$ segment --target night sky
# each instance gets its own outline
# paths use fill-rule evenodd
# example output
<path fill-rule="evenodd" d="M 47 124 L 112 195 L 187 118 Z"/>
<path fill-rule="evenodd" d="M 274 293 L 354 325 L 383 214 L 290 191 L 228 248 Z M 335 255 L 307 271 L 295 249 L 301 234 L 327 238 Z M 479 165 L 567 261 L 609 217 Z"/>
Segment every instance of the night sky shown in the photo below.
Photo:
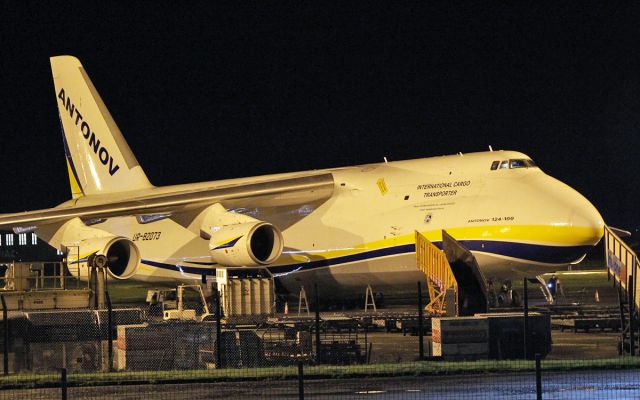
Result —
<path fill-rule="evenodd" d="M 88 2 L 63 2 L 57 7 L 6 1 L 0 5 L 0 59 L 2 71 L 1 157 L 2 213 L 45 208 L 67 200 L 70 196 L 49 56 L 67 54 L 78 56 L 153 184 L 164 185 L 330 167 L 415 158 L 485 150 L 489 147 L 526 152 L 549 174 L 577 189 L 593 202 L 610 225 L 633 230 L 640 227 L 639 195 L 640 167 L 640 6 L 583 3 L 469 2 L 452 4 L 320 2 L 250 2 L 230 5 L 180 2 L 100 2 L 103 7 L 87 6 Z"/>

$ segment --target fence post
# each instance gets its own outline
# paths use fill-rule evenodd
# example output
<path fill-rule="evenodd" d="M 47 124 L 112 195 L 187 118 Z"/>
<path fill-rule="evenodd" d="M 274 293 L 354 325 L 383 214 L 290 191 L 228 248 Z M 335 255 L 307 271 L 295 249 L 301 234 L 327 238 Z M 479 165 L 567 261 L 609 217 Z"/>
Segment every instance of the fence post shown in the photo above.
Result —
<path fill-rule="evenodd" d="M 0 295 L 0 299 L 2 303 L 3 311 L 4 336 L 3 355 L 3 359 L 4 375 L 8 375 L 9 371 L 9 366 L 8 362 L 9 354 L 9 340 L 10 334 L 9 330 L 10 328 L 8 316 L 8 312 L 6 303 L 4 295 Z"/>
<path fill-rule="evenodd" d="M 422 297 L 421 282 L 419 281 L 417 282 L 418 290 L 418 325 L 419 347 L 419 361 L 424 359 L 423 326 L 423 314 Z"/>
<path fill-rule="evenodd" d="M 541 371 L 541 357 L 539 353 L 536 353 L 535 356 L 536 381 L 536 399 L 538 400 L 542 400 L 542 392 Z"/>
<path fill-rule="evenodd" d="M 614 280 L 614 287 L 618 286 L 617 287 L 618 298 L 619 302 L 620 322 L 620 343 L 618 351 L 619 355 L 622 355 L 624 352 L 624 343 L 626 327 L 625 312 L 624 307 L 625 295 L 621 283 L 616 284 L 615 278 Z"/>
<path fill-rule="evenodd" d="M 636 356 L 635 339 L 635 334 L 634 311 L 635 307 L 634 296 L 634 274 L 630 274 L 628 280 L 627 288 L 628 296 L 629 320 L 629 334 L 630 356 Z"/>
<path fill-rule="evenodd" d="M 365 351 L 365 363 L 368 364 L 369 362 L 369 352 L 368 333 L 368 326 L 365 322 L 364 329 L 364 337 L 365 347 L 364 345 Z"/>
<path fill-rule="evenodd" d="M 61 373 L 61 399 L 63 400 L 67 400 L 67 370 L 66 368 L 62 368 L 60 369 Z"/>
<path fill-rule="evenodd" d="M 304 374 L 303 363 L 302 361 L 298 361 L 298 388 L 299 398 L 300 400 L 304 400 Z"/>
<path fill-rule="evenodd" d="M 523 317 L 524 321 L 524 335 L 523 339 L 524 345 L 523 344 L 524 350 L 524 358 L 528 360 L 530 356 L 529 347 L 530 343 L 529 342 L 529 323 L 528 316 L 529 312 L 528 295 L 528 279 L 525 277 L 523 280 L 524 310 L 524 313 Z"/>
<path fill-rule="evenodd" d="M 113 331 L 114 327 L 113 322 L 113 316 L 112 301 L 111 303 L 109 292 L 105 290 L 105 296 L 107 304 L 108 318 L 108 368 L 109 372 L 113 372 L 113 359 L 114 361 L 113 352 Z"/>
<path fill-rule="evenodd" d="M 319 301 L 318 284 L 316 283 L 314 284 L 315 296 L 315 328 L 316 350 L 316 363 L 319 364 L 320 362 L 320 353 L 321 349 L 320 336 L 320 320 L 319 305 Z"/>
<path fill-rule="evenodd" d="M 217 286 L 214 291 L 216 306 L 215 318 L 216 322 L 216 368 L 222 368 L 221 347 L 221 313 L 220 294 Z"/>

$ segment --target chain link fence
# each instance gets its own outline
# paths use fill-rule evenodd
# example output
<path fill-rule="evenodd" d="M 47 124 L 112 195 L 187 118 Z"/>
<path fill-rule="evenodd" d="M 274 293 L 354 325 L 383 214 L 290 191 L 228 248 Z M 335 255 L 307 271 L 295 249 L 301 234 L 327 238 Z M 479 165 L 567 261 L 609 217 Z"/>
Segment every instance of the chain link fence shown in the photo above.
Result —
<path fill-rule="evenodd" d="M 562 320 L 554 317 L 552 336 L 545 338 L 545 324 L 552 325 L 548 315 L 531 313 L 529 340 L 522 335 L 523 313 L 502 314 L 498 317 L 469 319 L 467 325 L 446 328 L 447 320 L 422 316 L 417 307 L 380 309 L 376 311 L 330 312 L 298 312 L 265 316 L 226 318 L 217 311 L 216 301 L 209 299 L 210 315 L 202 320 L 166 320 L 163 311 L 154 306 L 118 307 L 96 310 L 8 311 L 0 326 L 1 353 L 0 399 L 132 399 L 305 398 L 446 398 L 458 399 L 497 398 L 520 399 L 551 398 L 640 398 L 640 358 L 618 355 L 618 333 L 614 326 L 584 332 L 560 329 Z"/>

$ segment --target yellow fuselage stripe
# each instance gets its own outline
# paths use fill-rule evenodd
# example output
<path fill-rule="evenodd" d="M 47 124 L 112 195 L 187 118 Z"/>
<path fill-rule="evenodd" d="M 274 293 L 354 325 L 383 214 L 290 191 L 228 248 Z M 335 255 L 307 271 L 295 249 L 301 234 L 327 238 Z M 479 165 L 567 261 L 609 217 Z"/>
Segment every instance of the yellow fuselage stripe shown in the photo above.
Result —
<path fill-rule="evenodd" d="M 480 240 L 514 242 L 558 246 L 573 246 L 594 245 L 591 241 L 595 235 L 603 236 L 603 229 L 582 227 L 534 225 L 497 225 L 493 226 L 486 226 L 451 228 L 445 230 L 457 240 Z M 334 249 L 320 252 L 316 251 L 307 255 L 312 260 L 340 257 L 383 248 L 414 243 L 415 239 L 414 234 L 406 234 L 404 235 L 391 237 L 362 244 L 357 244 L 345 249 Z M 437 242 L 442 240 L 442 230 L 433 230 L 420 232 L 431 241 Z"/>

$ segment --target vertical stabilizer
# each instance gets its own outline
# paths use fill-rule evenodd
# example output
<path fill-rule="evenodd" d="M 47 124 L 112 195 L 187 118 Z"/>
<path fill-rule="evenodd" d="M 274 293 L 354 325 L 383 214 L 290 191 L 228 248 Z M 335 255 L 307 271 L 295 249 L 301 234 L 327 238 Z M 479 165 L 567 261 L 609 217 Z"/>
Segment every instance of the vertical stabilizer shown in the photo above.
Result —
<path fill-rule="evenodd" d="M 73 199 L 82 196 L 134 190 L 152 187 L 145 174 L 78 59 L 71 56 L 59 56 L 50 58 L 56 96 L 63 132 L 63 138 Z"/>

